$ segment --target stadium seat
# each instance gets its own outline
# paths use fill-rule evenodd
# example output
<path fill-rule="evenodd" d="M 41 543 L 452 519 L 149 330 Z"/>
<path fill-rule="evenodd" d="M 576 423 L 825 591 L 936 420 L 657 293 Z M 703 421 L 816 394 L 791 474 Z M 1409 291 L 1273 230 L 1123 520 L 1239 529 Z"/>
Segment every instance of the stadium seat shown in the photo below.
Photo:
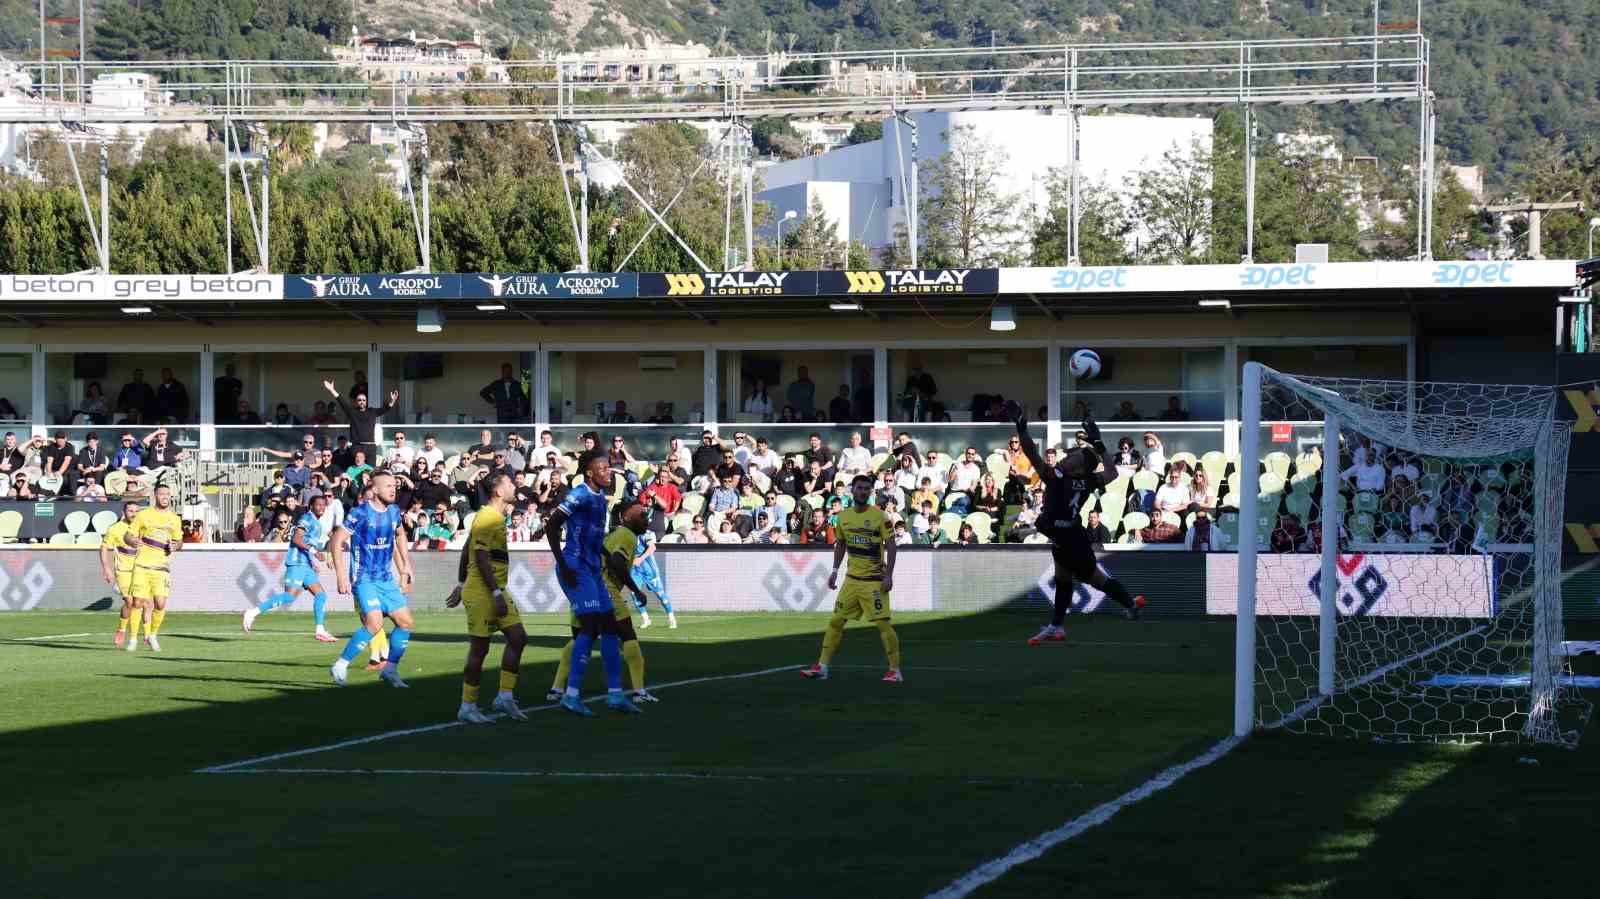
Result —
<path fill-rule="evenodd" d="M 696 493 L 690 493 L 684 497 L 682 504 L 682 510 L 692 516 L 701 514 L 705 510 L 706 500 L 703 495 Z"/>
<path fill-rule="evenodd" d="M 99 511 L 92 516 L 91 522 L 93 529 L 96 533 L 105 534 L 115 523 L 119 517 L 117 512 L 108 509 Z"/>
<path fill-rule="evenodd" d="M 1296 479 L 1314 475 L 1322 469 L 1322 457 L 1320 452 L 1307 451 L 1296 455 L 1294 462 L 1294 470 Z"/>
<path fill-rule="evenodd" d="M 1262 460 L 1264 471 L 1275 474 L 1282 480 L 1287 480 L 1290 471 L 1291 459 L 1287 453 L 1280 451 L 1275 451 L 1265 455 Z"/>
<path fill-rule="evenodd" d="M 1023 544 L 1049 544 L 1049 539 L 1044 534 L 1035 533 L 1030 535 L 1023 540 Z"/>
<path fill-rule="evenodd" d="M 1308 493 L 1295 491 L 1288 494 L 1285 498 L 1285 505 L 1288 512 L 1297 516 L 1303 524 L 1309 522 L 1314 498 Z"/>
<path fill-rule="evenodd" d="M 1379 507 L 1379 498 L 1376 492 L 1364 491 L 1355 495 L 1353 506 L 1355 512 L 1359 514 L 1375 514 Z"/>
<path fill-rule="evenodd" d="M 1135 532 L 1150 526 L 1150 520 L 1149 516 L 1142 512 L 1136 511 L 1125 513 L 1122 519 L 1123 528 L 1127 532 Z"/>
<path fill-rule="evenodd" d="M 802 502 L 806 505 L 807 509 L 812 511 L 825 509 L 824 495 L 819 493 L 807 494 L 802 498 Z"/>
<path fill-rule="evenodd" d="M 1200 457 L 1200 466 L 1207 474 L 1209 480 L 1214 484 L 1221 484 L 1226 474 L 1227 464 L 1227 457 L 1221 451 L 1208 451 Z"/>
<path fill-rule="evenodd" d="M 1126 530 L 1119 536 L 1115 542 L 1119 544 L 1143 544 L 1142 536 L 1138 531 L 1132 530 Z"/>
<path fill-rule="evenodd" d="M 1184 519 L 1175 512 L 1167 510 L 1159 513 L 1159 520 L 1166 523 L 1181 527 L 1185 524 Z"/>
<path fill-rule="evenodd" d="M 767 475 L 758 469 L 752 468 L 749 472 L 750 479 L 757 492 L 763 495 L 771 488 L 771 482 Z"/>
<path fill-rule="evenodd" d="M 1228 548 L 1237 547 L 1239 534 L 1239 514 L 1235 512 L 1223 512 L 1216 517 L 1216 527 L 1226 536 Z"/>
<path fill-rule="evenodd" d="M 103 541 L 102 535 L 91 532 L 76 535 L 76 544 L 84 546 L 99 546 Z"/>
<path fill-rule="evenodd" d="M 720 532 L 721 524 L 725 517 L 725 513 L 717 512 L 706 515 L 706 531 L 708 535 Z"/>
<path fill-rule="evenodd" d="M 24 519 L 21 513 L 15 510 L 0 511 L 0 542 L 15 542 Z"/>
<path fill-rule="evenodd" d="M 1170 458 L 1171 463 L 1184 462 L 1188 469 L 1191 473 L 1198 465 L 1198 460 L 1194 453 L 1185 451 L 1173 454 Z"/>
<path fill-rule="evenodd" d="M 1376 520 L 1372 514 L 1358 511 L 1349 517 L 1347 527 L 1350 543 L 1370 543 L 1375 542 Z"/>
<path fill-rule="evenodd" d="M 1474 522 L 1476 529 L 1473 540 L 1474 544 L 1491 544 L 1500 542 L 1501 520 L 1497 515 L 1474 515 Z"/>
<path fill-rule="evenodd" d="M 889 454 L 880 452 L 873 455 L 869 463 L 871 471 L 875 472 L 880 471 L 891 458 Z"/>
<path fill-rule="evenodd" d="M 660 538 L 659 543 L 664 544 L 678 544 L 683 542 L 683 536 L 678 533 L 669 533 Z"/>
<path fill-rule="evenodd" d="M 687 533 L 692 527 L 693 516 L 689 513 L 681 511 L 670 518 L 671 529 L 673 533 L 678 534 Z"/>
<path fill-rule="evenodd" d="M 119 470 L 113 470 L 106 474 L 104 485 L 108 495 L 113 498 L 121 497 L 128 489 L 130 480 L 126 472 Z"/>
<path fill-rule="evenodd" d="M 574 474 L 569 481 L 569 488 L 576 488 L 579 484 L 583 482 L 583 476 Z"/>
<path fill-rule="evenodd" d="M 54 545 L 76 545 L 76 535 L 64 532 L 59 532 L 50 536 L 49 544 Z"/>
<path fill-rule="evenodd" d="M 972 526 L 974 530 L 978 535 L 981 542 L 986 543 L 993 542 L 993 523 L 991 518 L 987 513 L 975 512 L 966 516 L 964 522 Z"/>
<path fill-rule="evenodd" d="M 1139 492 L 1153 492 L 1160 488 L 1161 482 L 1161 477 L 1152 471 L 1140 470 L 1133 475 L 1131 481 L 1134 491 Z"/>
<path fill-rule="evenodd" d="M 944 494 L 941 503 L 941 509 L 948 510 L 952 502 L 958 498 L 964 498 L 968 499 L 970 504 L 970 498 L 967 494 L 956 491 L 947 491 Z"/>
<path fill-rule="evenodd" d="M 638 478 L 642 479 L 648 476 L 649 472 L 649 463 L 644 461 L 636 461 L 627 465 L 627 470 L 634 474 Z"/>
<path fill-rule="evenodd" d="M 1286 479 L 1272 471 L 1260 473 L 1258 484 L 1260 496 L 1276 496 L 1283 492 Z"/>
<path fill-rule="evenodd" d="M 470 512 L 464 517 L 458 530 L 470 533 L 473 521 L 474 521 L 477 513 L 475 512 Z"/>
<path fill-rule="evenodd" d="M 1126 498 L 1132 483 L 1131 477 L 1126 475 L 1120 475 L 1104 486 L 1101 496 L 1107 496 L 1114 495 L 1120 498 Z"/>
<path fill-rule="evenodd" d="M 63 520 L 63 525 L 66 532 L 75 536 L 87 532 L 91 523 L 91 517 L 88 512 L 80 509 L 68 513 Z"/>
<path fill-rule="evenodd" d="M 1221 496 L 1219 500 L 1219 508 L 1225 507 L 1238 508 L 1238 496 L 1236 492 L 1230 491 Z"/>
<path fill-rule="evenodd" d="M 939 524 L 939 530 L 944 541 L 953 542 L 957 539 L 962 521 L 962 516 L 947 512 L 940 515 Z"/>
<path fill-rule="evenodd" d="M 1004 455 L 996 453 L 989 456 L 985 462 L 985 469 L 998 481 L 1002 481 L 1009 476 L 1010 464 Z"/>
<path fill-rule="evenodd" d="M 791 495 L 785 493 L 778 496 L 778 505 L 783 511 L 786 516 L 794 511 L 796 504 L 796 499 Z"/>
<path fill-rule="evenodd" d="M 1099 506 L 1103 523 L 1110 527 L 1121 520 L 1127 505 L 1127 496 L 1125 492 L 1113 492 L 1109 491 L 1100 495 Z"/>

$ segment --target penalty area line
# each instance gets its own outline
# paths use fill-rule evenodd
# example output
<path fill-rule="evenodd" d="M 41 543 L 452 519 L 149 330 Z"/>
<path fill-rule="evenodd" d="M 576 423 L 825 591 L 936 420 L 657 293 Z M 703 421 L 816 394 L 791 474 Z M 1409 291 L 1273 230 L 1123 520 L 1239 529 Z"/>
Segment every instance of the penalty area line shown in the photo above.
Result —
<path fill-rule="evenodd" d="M 465 722 L 456 720 L 437 724 L 391 731 L 329 744 L 200 768 L 191 773 L 202 774 L 237 773 L 237 770 L 276 761 L 374 743 L 396 738 L 440 731 L 465 726 Z M 745 679 L 800 669 L 803 665 L 798 664 L 732 674 L 707 676 L 653 685 L 649 687 L 652 692 L 671 688 L 718 681 Z M 560 708 L 555 703 L 533 707 L 525 707 L 523 711 L 536 712 Z M 603 695 L 584 700 L 589 703 L 598 702 L 606 697 Z M 498 719 L 503 715 L 490 715 L 489 718 Z"/>
<path fill-rule="evenodd" d="M 74 633 L 72 634 L 65 634 L 47 635 L 24 637 L 14 637 L 0 638 L 0 643 L 11 642 L 19 642 L 42 641 L 77 638 L 95 636 L 91 633 Z"/>
<path fill-rule="evenodd" d="M 1123 809 L 1168 788 L 1188 774 L 1217 761 L 1241 743 L 1243 738 L 1229 737 L 1219 742 L 1197 757 L 1167 768 L 1134 789 L 1016 847 L 1004 856 L 986 862 L 930 895 L 926 899 L 959 899 L 996 880 L 1015 867 L 1038 858 L 1050 849 L 1108 821 Z"/>
<path fill-rule="evenodd" d="M 537 770 L 489 770 L 320 768 L 247 768 L 213 772 L 222 774 L 243 775 L 283 775 L 330 776 L 363 775 L 468 777 L 503 778 L 604 779 L 684 780 L 703 781 L 765 781 L 790 778 L 776 778 L 759 775 L 736 775 L 690 772 L 596 772 Z"/>

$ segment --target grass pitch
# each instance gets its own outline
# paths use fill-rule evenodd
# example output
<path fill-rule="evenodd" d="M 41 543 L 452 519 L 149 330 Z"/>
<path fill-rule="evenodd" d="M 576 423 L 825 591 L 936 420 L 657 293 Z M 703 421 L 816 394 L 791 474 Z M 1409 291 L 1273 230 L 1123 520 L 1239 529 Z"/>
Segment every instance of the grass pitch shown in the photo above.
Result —
<path fill-rule="evenodd" d="M 354 669 L 348 688 L 333 688 L 326 672 L 339 647 L 312 642 L 309 614 L 268 614 L 247 637 L 234 616 L 171 613 L 158 654 L 115 650 L 112 613 L 35 613 L 0 616 L 0 760 L 7 775 L 0 889 L 7 896 L 74 896 L 114 890 L 118 896 L 435 897 L 512 887 L 523 895 L 921 896 L 1207 749 L 1230 729 L 1232 621 L 1073 619 L 1068 643 L 1029 649 L 1022 642 L 1039 622 L 1016 614 L 899 617 L 908 683 L 881 685 L 882 651 L 871 627 L 851 626 L 828 683 L 807 683 L 789 668 L 815 659 L 823 616 L 686 615 L 676 632 L 658 624 L 642 634 L 650 681 L 668 685 L 643 715 L 577 719 L 555 708 L 532 712 L 532 721 L 439 727 L 454 720 L 465 641 L 460 613 L 423 613 L 402 669 L 413 688 L 397 691 Z M 1600 797 L 1600 739 L 1591 734 L 1581 750 L 1407 747 L 1258 735 L 1216 763 L 978 891 L 981 896 L 1499 896 L 1551 887 L 1587 892 L 1598 876 L 1581 847 Z M 518 697 L 539 708 L 567 629 L 562 617 L 533 617 Z M 490 654 L 483 703 L 495 685 L 498 648 Z M 598 658 L 588 674 L 594 693 L 604 682 Z"/>

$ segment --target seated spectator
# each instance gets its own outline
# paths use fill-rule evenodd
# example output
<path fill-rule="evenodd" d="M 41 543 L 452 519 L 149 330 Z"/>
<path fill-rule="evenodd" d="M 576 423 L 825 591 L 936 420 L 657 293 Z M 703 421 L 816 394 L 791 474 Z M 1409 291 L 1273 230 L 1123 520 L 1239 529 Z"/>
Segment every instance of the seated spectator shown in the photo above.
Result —
<path fill-rule="evenodd" d="M 271 526 L 263 536 L 260 542 L 267 543 L 288 543 L 293 529 L 292 525 L 293 519 L 289 511 L 280 509 L 275 512 L 272 519 Z"/>
<path fill-rule="evenodd" d="M 11 479 L 12 489 L 8 497 L 15 500 L 37 500 L 39 495 L 30 483 L 26 474 L 20 472 Z"/>
<path fill-rule="evenodd" d="M 257 413 L 252 409 L 248 400 L 241 398 L 236 403 L 237 410 L 235 418 L 236 423 L 242 425 L 262 425 L 263 421 Z"/>
<path fill-rule="evenodd" d="M 1273 552 L 1280 553 L 1289 553 L 1298 551 L 1306 539 L 1307 535 L 1297 515 L 1286 513 L 1279 516 L 1278 524 L 1271 534 L 1269 542 Z"/>
<path fill-rule="evenodd" d="M 74 459 L 73 468 L 75 479 L 81 483 L 83 479 L 93 476 L 96 480 L 102 483 L 110 465 L 110 457 L 102 446 L 97 432 L 88 432 L 85 444 Z"/>
<path fill-rule="evenodd" d="M 933 504 L 929 501 L 923 501 L 918 506 L 920 511 L 912 518 L 911 531 L 914 539 L 918 544 L 935 542 L 935 538 L 939 525 L 939 517 L 935 512 Z"/>
<path fill-rule="evenodd" d="M 413 548 L 419 550 L 445 550 L 455 533 L 449 510 L 441 504 L 434 509 L 416 535 L 416 541 Z"/>
<path fill-rule="evenodd" d="M 647 418 L 647 423 L 654 425 L 668 425 L 675 424 L 675 420 L 670 411 L 669 404 L 664 401 L 657 401 L 655 408 L 655 413 Z"/>
<path fill-rule="evenodd" d="M 81 414 L 87 417 L 92 424 L 101 425 L 109 423 L 110 419 L 110 408 L 98 381 L 90 381 L 86 386 L 86 393 L 74 414 Z M 15 414 L 6 417 L 0 409 L 0 418 L 16 418 Z"/>
<path fill-rule="evenodd" d="M 682 504 L 683 496 L 677 485 L 671 480 L 661 476 L 659 468 L 651 467 L 650 472 L 652 479 L 639 495 L 638 502 L 658 511 L 658 517 L 669 517 L 677 513 Z"/>
<path fill-rule="evenodd" d="M 607 418 L 606 423 L 611 424 L 635 424 L 636 420 L 634 416 L 629 413 L 626 402 L 619 399 L 615 404 L 613 411 Z"/>
<path fill-rule="evenodd" d="M 701 516 L 695 516 L 692 520 L 690 529 L 684 536 L 683 542 L 687 544 L 708 544 L 710 540 L 705 528 L 706 520 Z"/>
<path fill-rule="evenodd" d="M 1089 535 L 1090 542 L 1094 544 L 1106 544 L 1111 542 L 1111 533 L 1103 523 L 1098 510 L 1089 512 L 1088 523 L 1086 529 Z"/>
<path fill-rule="evenodd" d="M 1166 461 L 1163 444 L 1157 435 L 1152 431 L 1146 431 L 1143 436 L 1145 447 L 1142 463 L 1144 469 L 1155 473 L 1159 476 L 1165 475 Z"/>
<path fill-rule="evenodd" d="M 289 486 L 286 481 L 285 473 L 281 470 L 273 472 L 273 484 L 264 489 L 260 501 L 263 508 L 274 505 L 281 505 L 288 496 L 295 495 L 297 491 Z"/>
<path fill-rule="evenodd" d="M 849 386 L 841 384 L 837 395 L 829 401 L 828 416 L 833 423 L 842 425 L 851 423 L 855 420 L 853 412 L 853 405 Z"/>
<path fill-rule="evenodd" d="M 255 507 L 248 506 L 243 509 L 241 521 L 235 532 L 235 539 L 239 542 L 252 543 L 261 541 L 264 531 L 262 524 L 258 519 Z"/>
<path fill-rule="evenodd" d="M 1161 421 L 1176 422 L 1190 421 L 1190 416 L 1188 412 L 1181 408 L 1179 396 L 1169 396 L 1167 407 L 1159 417 Z"/>
<path fill-rule="evenodd" d="M 184 522 L 182 542 L 186 544 L 196 544 L 206 542 L 206 530 L 203 522 L 199 520 L 189 520 Z"/>
<path fill-rule="evenodd" d="M 1120 476 L 1130 477 L 1142 467 L 1142 454 L 1137 451 L 1131 438 L 1125 436 L 1119 439 L 1117 451 L 1112 455 L 1111 463 Z"/>
<path fill-rule="evenodd" d="M 717 481 L 722 482 L 733 480 L 736 484 L 745 478 L 745 470 L 737 461 L 733 449 L 723 449 L 721 461 L 715 466 L 712 472 Z"/>
<path fill-rule="evenodd" d="M 832 545 L 834 541 L 834 529 L 828 524 L 826 511 L 818 509 L 811 512 L 811 519 L 802 531 L 800 543 L 805 544 L 815 544 Z"/>
<path fill-rule="evenodd" d="M 732 520 L 724 519 L 720 524 L 718 532 L 710 536 L 710 543 L 722 545 L 732 545 L 742 543 L 742 538 L 735 528 Z"/>
<path fill-rule="evenodd" d="M 384 452 L 384 463 L 391 463 L 398 462 L 409 469 L 416 456 L 416 449 L 407 443 L 407 436 L 404 431 L 398 430 L 393 433 L 392 444 Z"/>
<path fill-rule="evenodd" d="M 862 473 L 868 473 L 871 467 L 872 451 L 862 444 L 862 435 L 858 432 L 852 432 L 849 437 L 849 446 L 840 452 L 838 460 L 838 469 L 840 473 L 852 475 Z"/>
<path fill-rule="evenodd" d="M 899 511 L 899 504 L 894 498 L 889 498 L 883 502 L 882 506 L 885 519 L 891 525 L 904 520 Z"/>
<path fill-rule="evenodd" d="M 790 542 L 801 542 L 800 539 L 805 527 L 805 517 L 798 509 L 787 514 L 785 521 L 785 530 L 793 538 Z"/>
<path fill-rule="evenodd" d="M 932 485 L 931 479 L 923 477 L 919 489 L 912 494 L 911 503 L 914 508 L 921 508 L 927 505 L 937 509 L 939 502 L 939 494 Z"/>
<path fill-rule="evenodd" d="M 98 482 L 96 476 L 92 474 L 84 477 L 75 494 L 77 499 L 85 501 L 105 501 L 107 497 L 106 491 Z"/>
<path fill-rule="evenodd" d="M 898 546 L 912 545 L 914 541 L 910 533 L 904 520 L 899 520 L 894 523 L 894 543 Z"/>
<path fill-rule="evenodd" d="M 366 480 L 374 470 L 368 461 L 364 450 L 357 449 L 353 451 L 351 465 L 343 472 L 354 483 L 358 485 L 358 489 L 364 488 Z"/>
<path fill-rule="evenodd" d="M 985 472 L 980 479 L 979 486 L 972 499 L 971 507 L 972 511 L 986 514 L 998 523 L 1004 511 L 1003 497 L 995 480 L 991 473 Z"/>
<path fill-rule="evenodd" d="M 72 496 L 76 486 L 73 468 L 76 456 L 76 449 L 68 442 L 66 431 L 56 431 L 52 442 L 41 450 L 42 477 L 60 481 L 52 491 L 59 495 Z"/>
<path fill-rule="evenodd" d="M 972 506 L 971 498 L 985 472 L 979 460 L 977 448 L 968 445 L 960 459 L 953 462 L 948 471 L 946 481 L 948 491 L 959 495 L 947 502 L 947 508 L 957 514 L 966 515 Z"/>
<path fill-rule="evenodd" d="M 808 470 L 804 475 L 801 485 L 802 495 L 821 494 L 828 492 L 831 487 L 831 483 L 818 461 L 813 460 L 808 463 Z"/>
<path fill-rule="evenodd" d="M 444 460 L 444 453 L 437 445 L 436 435 L 428 432 L 424 437 L 421 449 L 417 451 L 417 457 L 426 461 L 430 468 L 440 465 Z"/>
<path fill-rule="evenodd" d="M 769 441 L 765 438 L 757 438 L 755 442 L 755 449 L 749 456 L 746 468 L 759 470 L 769 478 L 775 477 L 783 461 L 780 456 L 770 448 Z"/>
<path fill-rule="evenodd" d="M 306 488 L 310 485 L 311 469 L 307 467 L 303 452 L 296 451 L 293 455 L 291 465 L 284 469 L 285 482 L 291 487 L 298 491 Z"/>
<path fill-rule="evenodd" d="M 1134 408 L 1130 400 L 1124 400 L 1115 412 L 1111 415 L 1111 421 L 1124 422 L 1137 422 L 1142 420 L 1141 416 Z"/>
<path fill-rule="evenodd" d="M 9 477 L 12 472 L 19 470 L 24 466 L 25 458 L 23 450 L 19 446 L 15 432 L 5 432 L 3 445 L 0 449 L 0 476 Z M 127 439 L 131 440 L 131 434 Z"/>
<path fill-rule="evenodd" d="M 1191 500 L 1190 505 L 1192 509 L 1214 512 L 1218 502 L 1217 490 L 1209 483 L 1209 477 L 1203 469 L 1196 469 L 1192 477 L 1189 490 Z"/>
<path fill-rule="evenodd" d="M 735 486 L 737 482 L 733 477 L 722 480 L 711 492 L 708 497 L 706 508 L 709 513 L 728 513 L 737 510 L 739 505 L 739 495 Z"/>
<path fill-rule="evenodd" d="M 146 466 L 153 470 L 172 466 L 185 459 L 188 453 L 169 441 L 169 433 L 165 427 L 160 427 L 144 438 L 145 449 L 144 456 Z"/>
<path fill-rule="evenodd" d="M 1420 479 L 1421 473 L 1413 457 L 1400 451 L 1389 453 L 1388 462 L 1389 475 L 1391 479 L 1402 474 L 1412 483 L 1416 483 Z"/>
<path fill-rule="evenodd" d="M 695 449 L 691 458 L 692 465 L 691 472 L 693 478 L 700 478 L 708 475 L 715 467 L 724 461 L 724 449 L 711 431 L 707 430 L 702 433 L 700 446 Z"/>
<path fill-rule="evenodd" d="M 1196 511 L 1194 518 L 1185 536 L 1184 542 L 1185 548 L 1192 551 L 1209 552 L 1226 551 L 1232 548 L 1225 532 L 1215 525 L 1208 510 L 1202 509 Z"/>
<path fill-rule="evenodd" d="M 964 522 L 959 527 L 955 544 L 961 546 L 971 546 L 978 545 L 979 541 L 975 531 L 971 524 Z"/>
<path fill-rule="evenodd" d="M 1339 475 L 1344 480 L 1353 482 L 1357 491 L 1379 492 L 1384 489 L 1387 479 L 1387 472 L 1383 465 L 1366 453 L 1361 452 L 1359 447 L 1354 457 L 1354 464 Z"/>
<path fill-rule="evenodd" d="M 764 502 L 760 511 L 765 512 L 769 528 L 774 528 L 785 533 L 788 533 L 787 517 L 778 502 L 779 496 L 777 490 L 769 490 L 764 497 Z"/>
<path fill-rule="evenodd" d="M 513 509 L 512 517 L 507 530 L 507 541 L 514 543 L 526 543 L 532 541 L 533 528 L 529 524 L 525 511 L 520 509 Z"/>
<path fill-rule="evenodd" d="M 1379 511 L 1379 524 L 1384 531 L 1397 531 L 1404 537 L 1410 522 L 1410 509 L 1416 498 L 1416 492 L 1409 478 L 1399 475 L 1390 480 L 1389 485 L 1380 498 Z"/>
<path fill-rule="evenodd" d="M 765 381 L 760 378 L 755 378 L 750 393 L 745 398 L 740 408 L 741 414 L 759 416 L 762 422 L 768 422 L 772 420 L 774 404 L 768 393 Z"/>
<path fill-rule="evenodd" d="M 923 465 L 918 470 L 918 477 L 931 479 L 936 490 L 943 492 L 946 488 L 945 478 L 948 470 L 939 466 L 937 451 L 930 450 L 926 455 Z"/>
<path fill-rule="evenodd" d="M 328 404 L 324 401 L 320 400 L 314 402 L 313 413 L 308 423 L 315 427 L 324 427 L 335 424 L 336 420 L 330 411 Z"/>
<path fill-rule="evenodd" d="M 793 497 L 797 500 L 806 495 L 805 486 L 806 473 L 800 471 L 797 467 L 793 457 L 785 457 L 782 466 L 773 480 L 773 485 L 779 492 L 787 494 Z"/>
<path fill-rule="evenodd" d="M 279 402 L 276 407 L 273 414 L 271 424 L 278 426 L 298 426 L 303 423 L 295 416 L 291 412 L 287 404 Z"/>
<path fill-rule="evenodd" d="M 306 457 L 309 467 L 315 471 L 319 455 L 316 438 L 313 434 L 307 433 L 302 435 L 299 448 L 292 450 L 279 450 L 268 447 L 259 447 L 267 455 L 283 459 L 292 459 L 298 454 L 302 454 Z"/>
<path fill-rule="evenodd" d="M 1180 514 L 1186 510 L 1192 501 L 1191 490 L 1182 483 L 1182 472 L 1174 468 L 1167 476 L 1166 481 L 1156 492 L 1153 507 L 1156 513 L 1169 512 Z"/>
<path fill-rule="evenodd" d="M 895 485 L 899 490 L 909 493 L 916 490 L 920 485 L 920 479 L 916 456 L 909 454 L 900 454 L 895 474 Z"/>
<path fill-rule="evenodd" d="M 835 467 L 835 462 L 832 452 L 823 442 L 819 433 L 812 432 L 808 437 L 809 447 L 803 454 L 807 461 L 820 463 L 822 470 L 830 479 L 833 475 Z"/>

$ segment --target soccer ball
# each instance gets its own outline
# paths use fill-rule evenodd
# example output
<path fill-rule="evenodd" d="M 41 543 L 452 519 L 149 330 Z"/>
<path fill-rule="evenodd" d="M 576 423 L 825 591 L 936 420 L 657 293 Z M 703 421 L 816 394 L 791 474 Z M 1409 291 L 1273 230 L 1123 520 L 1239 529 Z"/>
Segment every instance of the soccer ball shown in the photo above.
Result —
<path fill-rule="evenodd" d="M 1101 370 L 1101 359 L 1096 351 L 1085 348 L 1074 352 L 1069 359 L 1068 368 L 1072 376 L 1077 379 L 1091 379 L 1097 377 Z"/>

